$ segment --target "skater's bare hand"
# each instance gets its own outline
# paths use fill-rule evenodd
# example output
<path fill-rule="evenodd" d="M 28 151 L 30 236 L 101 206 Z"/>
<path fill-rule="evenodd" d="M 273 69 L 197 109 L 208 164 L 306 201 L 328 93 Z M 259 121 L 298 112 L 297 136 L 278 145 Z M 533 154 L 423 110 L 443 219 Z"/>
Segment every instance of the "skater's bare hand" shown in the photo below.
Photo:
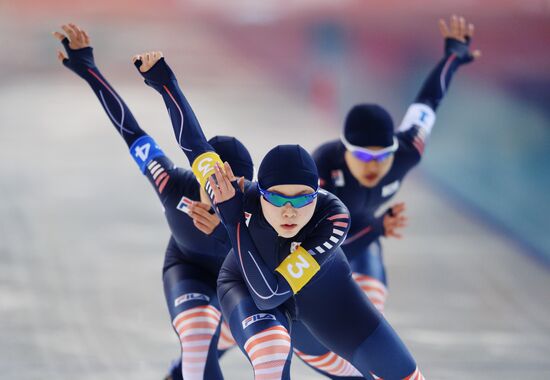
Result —
<path fill-rule="evenodd" d="M 244 188 L 244 177 L 237 178 L 233 173 L 231 168 L 228 162 L 225 162 L 223 168 L 218 164 L 216 164 L 215 169 L 215 182 L 214 180 L 214 176 L 209 177 L 210 186 L 211 186 L 214 192 L 215 202 L 216 204 L 224 202 L 234 197 L 236 193 L 235 188 L 232 183 L 233 181 L 237 181 L 242 192 Z"/>
<path fill-rule="evenodd" d="M 394 205 L 385 213 L 383 221 L 384 229 L 384 235 L 387 237 L 394 237 L 398 239 L 402 239 L 402 234 L 397 231 L 407 226 L 408 218 L 404 215 L 405 209 L 405 203 L 401 202 Z"/>
<path fill-rule="evenodd" d="M 467 61 L 471 61 L 477 59 L 482 55 L 480 50 L 469 51 L 468 46 L 474 35 L 475 29 L 474 24 L 467 22 L 463 16 L 452 15 L 448 24 L 444 19 L 439 19 L 439 29 L 444 39 L 456 40 L 461 44 L 446 44 L 446 50 L 447 54 L 451 53 L 450 50 L 467 63 Z"/>
<path fill-rule="evenodd" d="M 163 53 L 160 51 L 154 51 L 152 52 L 146 52 L 141 54 L 137 54 L 132 57 L 132 60 L 135 65 L 139 61 L 142 63 L 139 67 L 140 72 L 144 73 L 148 71 L 163 57 Z"/>
<path fill-rule="evenodd" d="M 209 211 L 211 207 L 207 204 L 200 202 L 194 202 L 189 206 L 190 216 L 192 217 L 195 227 L 204 233 L 210 235 L 216 228 L 220 224 L 220 220 L 216 214 L 211 214 Z"/>
<path fill-rule="evenodd" d="M 63 33 L 57 31 L 52 33 L 54 37 L 61 41 L 67 38 L 68 42 L 68 47 L 73 50 L 77 50 L 85 48 L 90 46 L 90 39 L 88 35 L 85 30 L 76 25 L 72 23 L 61 25 L 61 29 L 65 32 Z M 58 59 L 62 61 L 66 59 L 65 54 L 58 50 Z"/>

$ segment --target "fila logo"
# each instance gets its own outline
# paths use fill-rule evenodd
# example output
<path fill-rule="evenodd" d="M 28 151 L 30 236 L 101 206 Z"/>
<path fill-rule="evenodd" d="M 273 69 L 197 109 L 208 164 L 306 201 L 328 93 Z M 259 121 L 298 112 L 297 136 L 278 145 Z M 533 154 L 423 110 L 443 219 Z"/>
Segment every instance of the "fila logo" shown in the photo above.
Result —
<path fill-rule="evenodd" d="M 395 181 L 387 185 L 382 188 L 382 197 L 388 197 L 393 194 L 398 190 L 400 185 L 400 181 L 398 180 Z"/>
<path fill-rule="evenodd" d="M 189 214 L 189 209 L 188 207 L 192 204 L 192 200 L 184 196 L 183 196 L 180 201 L 176 207 L 178 210 L 183 212 Z"/>
<path fill-rule="evenodd" d="M 271 314 L 265 313 L 258 313 L 260 314 L 255 314 L 246 318 L 242 321 L 242 325 L 243 329 L 245 329 L 249 326 L 259 321 L 266 320 L 276 320 L 275 316 Z"/>
<path fill-rule="evenodd" d="M 177 298 L 174 302 L 174 306 L 176 307 L 186 302 L 198 300 L 202 300 L 207 302 L 211 299 L 207 296 L 203 294 L 197 293 L 187 293 Z"/>

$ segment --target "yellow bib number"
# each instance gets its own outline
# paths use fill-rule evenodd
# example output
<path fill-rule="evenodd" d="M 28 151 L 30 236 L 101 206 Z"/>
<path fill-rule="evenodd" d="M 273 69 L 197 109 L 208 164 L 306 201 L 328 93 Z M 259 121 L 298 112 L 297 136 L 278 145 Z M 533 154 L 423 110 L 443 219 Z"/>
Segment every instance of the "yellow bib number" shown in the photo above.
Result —
<path fill-rule="evenodd" d="M 210 176 L 214 174 L 215 170 L 215 164 L 219 163 L 223 171 L 223 163 L 217 153 L 210 151 L 202 154 L 195 159 L 192 165 L 192 170 L 194 174 L 199 181 L 201 188 L 204 188 L 206 182 Z"/>
<path fill-rule="evenodd" d="M 308 283 L 311 278 L 320 270 L 320 266 L 312 256 L 302 247 L 298 247 L 296 250 L 286 257 L 276 269 L 287 281 L 295 294 Z"/>

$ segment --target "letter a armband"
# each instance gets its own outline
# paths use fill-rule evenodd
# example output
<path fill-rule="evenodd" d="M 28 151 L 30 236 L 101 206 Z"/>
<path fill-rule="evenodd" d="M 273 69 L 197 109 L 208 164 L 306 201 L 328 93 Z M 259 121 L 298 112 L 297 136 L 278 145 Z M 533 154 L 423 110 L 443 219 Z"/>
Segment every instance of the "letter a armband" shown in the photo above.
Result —
<path fill-rule="evenodd" d="M 286 257 L 276 269 L 288 282 L 294 294 L 298 293 L 311 279 L 320 269 L 320 267 L 316 260 L 302 247 L 298 247 L 296 250 Z"/>
<path fill-rule="evenodd" d="M 203 189 L 209 177 L 213 175 L 215 171 L 215 164 L 218 163 L 223 171 L 223 163 L 221 159 L 218 154 L 212 151 L 207 152 L 203 153 L 194 160 L 192 164 L 192 170 L 194 174 L 199 182 Z"/>

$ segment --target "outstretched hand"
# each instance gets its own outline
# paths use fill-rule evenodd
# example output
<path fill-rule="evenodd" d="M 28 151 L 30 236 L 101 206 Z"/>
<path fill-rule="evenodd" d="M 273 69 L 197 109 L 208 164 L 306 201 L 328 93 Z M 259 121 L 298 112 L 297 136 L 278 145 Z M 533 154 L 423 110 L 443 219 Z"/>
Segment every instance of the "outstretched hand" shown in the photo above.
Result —
<path fill-rule="evenodd" d="M 90 39 L 88 35 L 85 30 L 74 24 L 71 23 L 60 26 L 65 33 L 65 34 L 57 31 L 52 33 L 54 37 L 64 44 L 66 48 L 73 50 L 77 50 L 85 48 L 90 47 Z M 63 62 L 67 58 L 62 51 L 58 50 L 58 59 Z"/>
<path fill-rule="evenodd" d="M 445 40 L 445 51 L 446 55 L 455 54 L 462 63 L 468 63 L 481 57 L 481 51 L 479 50 L 470 51 L 469 46 L 474 35 L 475 29 L 474 25 L 471 23 L 467 23 L 464 17 L 460 17 L 456 15 L 452 15 L 448 24 L 444 19 L 439 19 L 439 26 L 441 34 Z"/>
<path fill-rule="evenodd" d="M 210 176 L 208 180 L 214 193 L 214 199 L 216 204 L 222 203 L 233 198 L 236 194 L 236 190 L 232 183 L 236 180 L 242 192 L 244 189 L 244 177 L 237 178 L 233 173 L 231 168 L 228 162 L 225 162 L 223 168 L 220 165 L 216 163 L 214 176 Z M 215 175 L 215 181 L 213 180 Z"/>
<path fill-rule="evenodd" d="M 152 51 L 139 54 L 137 54 L 132 57 L 132 61 L 144 79 L 146 84 L 160 91 L 164 85 L 168 84 L 175 79 L 175 76 L 165 60 L 162 51 Z"/>
<path fill-rule="evenodd" d="M 148 71 L 163 57 L 163 53 L 160 51 L 155 51 L 151 52 L 146 52 L 141 54 L 137 54 L 132 57 L 132 60 L 141 73 L 144 73 Z"/>
<path fill-rule="evenodd" d="M 405 203 L 401 202 L 394 205 L 387 210 L 383 218 L 384 232 L 385 237 L 393 237 L 401 239 L 403 235 L 396 230 L 406 227 L 408 219 L 404 214 L 405 208 Z"/>

